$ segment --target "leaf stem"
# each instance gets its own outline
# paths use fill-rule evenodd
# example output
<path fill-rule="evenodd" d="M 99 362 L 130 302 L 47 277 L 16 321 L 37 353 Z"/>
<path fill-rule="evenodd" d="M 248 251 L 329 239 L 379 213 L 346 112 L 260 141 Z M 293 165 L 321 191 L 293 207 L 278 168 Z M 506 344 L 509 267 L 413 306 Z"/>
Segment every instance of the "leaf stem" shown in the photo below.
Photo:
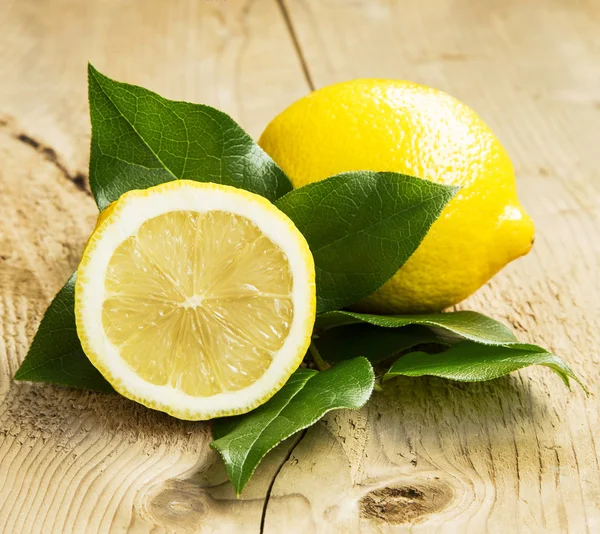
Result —
<path fill-rule="evenodd" d="M 330 368 L 331 365 L 324 361 L 317 348 L 312 341 L 309 347 L 309 351 L 317 367 L 320 371 L 324 371 Z"/>

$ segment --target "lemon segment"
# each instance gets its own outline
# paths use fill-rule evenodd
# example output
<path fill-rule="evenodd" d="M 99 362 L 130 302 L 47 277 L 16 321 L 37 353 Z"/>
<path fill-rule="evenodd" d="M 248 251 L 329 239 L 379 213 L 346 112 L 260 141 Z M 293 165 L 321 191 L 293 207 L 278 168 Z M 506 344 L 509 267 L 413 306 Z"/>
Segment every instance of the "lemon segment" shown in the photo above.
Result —
<path fill-rule="evenodd" d="M 131 191 L 120 198 L 93 234 L 85 250 L 76 285 L 76 313 L 78 333 L 87 356 L 119 392 L 150 407 L 187 419 L 203 419 L 248 411 L 274 395 L 300 363 L 310 342 L 315 312 L 314 262 L 304 238 L 284 214 L 262 197 L 229 187 L 179 180 L 143 191 Z"/>

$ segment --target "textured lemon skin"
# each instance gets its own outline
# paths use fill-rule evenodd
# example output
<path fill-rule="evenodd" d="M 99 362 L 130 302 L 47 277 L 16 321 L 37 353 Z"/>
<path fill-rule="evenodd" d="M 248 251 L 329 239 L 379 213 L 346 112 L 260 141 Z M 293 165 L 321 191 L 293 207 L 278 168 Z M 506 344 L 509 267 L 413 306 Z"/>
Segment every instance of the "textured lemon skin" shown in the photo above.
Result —
<path fill-rule="evenodd" d="M 267 126 L 259 141 L 260 146 L 281 166 L 297 188 L 341 172 L 359 170 L 395 171 L 441 183 L 461 186 L 461 190 L 446 207 L 417 250 L 392 279 L 381 288 L 355 306 L 359 310 L 382 313 L 401 313 L 438 311 L 453 305 L 469 296 L 509 262 L 527 253 L 533 244 L 534 224 L 518 201 L 513 167 L 506 152 L 494 134 L 475 112 L 463 103 L 440 91 L 410 82 L 378 79 L 360 79 L 328 86 L 312 93 L 288 107 Z"/>
<path fill-rule="evenodd" d="M 152 409 L 162 411 L 178 419 L 194 421 L 204 420 L 247 413 L 268 401 L 273 395 L 283 387 L 289 378 L 298 368 L 302 362 L 311 342 L 313 328 L 316 316 L 316 289 L 314 259 L 306 241 L 290 219 L 276 208 L 270 201 L 253 193 L 228 186 L 184 180 L 175 180 L 143 190 L 130 190 L 108 206 L 100 213 L 94 230 L 85 247 L 78 270 L 78 275 L 75 286 L 75 313 L 77 332 L 84 352 L 91 362 L 118 393 L 127 398 Z M 94 350 L 85 330 L 83 316 L 85 305 L 83 297 L 85 284 L 90 283 L 86 276 L 86 271 L 101 236 L 111 225 L 117 223 L 124 204 L 132 197 L 145 197 L 182 186 L 193 187 L 199 189 L 217 189 L 226 190 L 255 202 L 260 202 L 264 210 L 274 212 L 285 220 L 290 232 L 296 235 L 302 248 L 302 254 L 308 274 L 310 291 L 307 296 L 309 312 L 303 322 L 304 335 L 301 348 L 288 362 L 284 373 L 277 382 L 273 383 L 271 389 L 260 397 L 241 404 L 235 409 L 223 409 L 217 408 L 206 411 L 182 409 L 175 405 L 167 404 L 157 399 L 152 399 L 133 393 L 126 382 L 120 377 L 113 374 Z M 93 283 L 104 283 L 102 280 Z"/>

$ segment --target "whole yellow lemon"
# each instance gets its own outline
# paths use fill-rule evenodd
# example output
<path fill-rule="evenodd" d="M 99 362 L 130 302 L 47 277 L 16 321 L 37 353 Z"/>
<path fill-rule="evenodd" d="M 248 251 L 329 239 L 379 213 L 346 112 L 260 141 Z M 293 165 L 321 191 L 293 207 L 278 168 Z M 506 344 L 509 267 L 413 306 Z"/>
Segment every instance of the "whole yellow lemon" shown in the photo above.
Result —
<path fill-rule="evenodd" d="M 534 224 L 518 201 L 513 167 L 507 153 L 491 130 L 473 110 L 444 92 L 407 81 L 376 79 L 359 79 L 329 86 L 316 91 L 294 103 L 274 119 L 263 132 L 258 144 L 282 167 L 297 188 L 344 171 L 361 170 L 394 171 L 446 184 L 461 185 L 461 190 L 447 206 L 413 255 L 385 285 L 356 305 L 356 309 L 379 313 L 401 313 L 437 311 L 456 304 L 474 292 L 510 261 L 527 253 L 533 244 Z"/>

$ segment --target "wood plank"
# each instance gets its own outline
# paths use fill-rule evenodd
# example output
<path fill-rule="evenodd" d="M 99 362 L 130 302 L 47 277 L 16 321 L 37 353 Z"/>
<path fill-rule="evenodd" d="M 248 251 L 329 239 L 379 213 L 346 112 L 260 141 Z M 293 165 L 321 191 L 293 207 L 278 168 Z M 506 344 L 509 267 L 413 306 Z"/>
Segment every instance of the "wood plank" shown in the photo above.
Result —
<path fill-rule="evenodd" d="M 270 0 L 230 2 L 183 0 L 108 0 L 100 3 L 56 0 L 0 2 L 0 190 L 2 221 L 0 228 L 0 514 L 0 531 L 8 533 L 177 532 L 213 531 L 258 532 L 267 488 L 291 444 L 280 446 L 259 469 L 241 500 L 236 500 L 220 459 L 208 447 L 210 433 L 208 424 L 182 422 L 112 395 L 102 395 L 39 384 L 12 383 L 11 379 L 25 353 L 47 304 L 76 266 L 98 212 L 85 186 L 89 148 L 89 125 L 86 90 L 86 60 L 113 77 L 147 86 L 169 97 L 213 104 L 227 111 L 256 135 L 276 112 L 307 89 L 278 5 Z M 295 508 L 298 497 L 290 496 L 270 502 L 272 514 Z"/>
<path fill-rule="evenodd" d="M 361 412 L 335 412 L 295 444 L 289 442 L 269 455 L 238 502 L 216 455 L 207 449 L 209 437 L 206 425 L 180 422 L 120 399 L 40 385 L 12 384 L 9 379 L 21 361 L 46 304 L 74 267 L 95 218 L 95 207 L 81 186 L 88 158 L 89 131 L 84 75 L 86 59 L 114 77 L 148 86 L 167 96 L 209 103 L 229 111 L 256 136 L 272 115 L 305 92 L 306 85 L 278 8 L 273 2 L 110 1 L 99 4 L 61 0 L 27 1 L 0 4 L 0 112 L 0 194 L 5 206 L 0 234 L 0 399 L 0 530 L 7 532 L 205 531 L 258 532 L 268 484 L 276 476 L 265 519 L 265 532 L 417 530 L 530 530 L 586 532 L 600 529 L 598 451 L 594 438 L 598 430 L 598 314 L 597 271 L 600 254 L 597 233 L 598 173 L 591 158 L 598 124 L 598 51 L 593 42 L 596 13 L 593 3 L 557 1 L 540 10 L 517 1 L 408 3 L 367 0 L 315 2 L 296 0 L 287 6 L 310 76 L 318 86 L 344 78 L 373 75 L 409 78 L 448 90 L 480 111 L 504 141 L 516 163 L 523 200 L 538 224 L 538 242 L 531 256 L 512 265 L 467 304 L 513 323 L 526 338 L 550 346 L 571 361 L 593 390 L 588 400 L 577 389 L 569 395 L 549 372 L 534 370 L 484 386 L 453 385 L 440 380 L 403 380 L 391 385 Z M 292 455 L 276 473 L 291 447 Z"/>
<path fill-rule="evenodd" d="M 475 108 L 497 133 L 515 162 L 521 199 L 537 224 L 537 242 L 531 255 L 512 264 L 460 307 L 479 310 L 512 324 L 523 338 L 549 347 L 567 359 L 592 390 L 588 399 L 578 387 L 569 392 L 548 370 L 532 369 L 484 385 L 461 385 L 434 379 L 402 380 L 390 384 L 359 413 L 336 412 L 301 440 L 275 481 L 272 496 L 301 493 L 310 504 L 312 521 L 324 531 L 403 532 L 511 532 L 516 531 L 595 532 L 600 529 L 599 413 L 600 311 L 599 279 L 600 261 L 599 219 L 600 181 L 596 149 L 600 122 L 600 49 L 594 44 L 600 12 L 598 2 L 495 0 L 483 2 L 468 0 L 417 2 L 376 0 L 329 1 L 284 0 L 307 67 L 307 74 L 316 87 L 355 77 L 405 78 L 446 90 Z M 280 518 L 267 514 L 265 532 L 278 532 Z M 327 488 L 311 484 L 303 474 L 327 481 Z"/>

